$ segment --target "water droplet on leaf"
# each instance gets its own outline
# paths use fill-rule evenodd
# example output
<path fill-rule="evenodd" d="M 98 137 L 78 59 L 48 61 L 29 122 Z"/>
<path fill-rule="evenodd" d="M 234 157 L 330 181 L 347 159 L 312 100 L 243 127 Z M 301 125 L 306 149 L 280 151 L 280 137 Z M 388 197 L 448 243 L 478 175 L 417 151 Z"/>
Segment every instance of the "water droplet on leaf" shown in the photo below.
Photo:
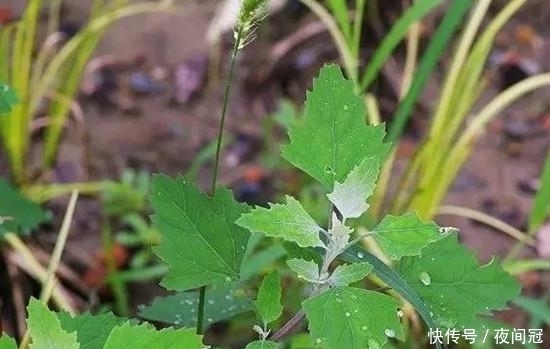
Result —
<path fill-rule="evenodd" d="M 388 328 L 384 330 L 384 332 L 387 337 L 394 338 L 395 336 L 395 331 L 392 329 Z"/>
<path fill-rule="evenodd" d="M 364 256 L 363 252 L 358 252 L 357 255 L 357 257 L 361 259 L 365 257 Z"/>
<path fill-rule="evenodd" d="M 426 286 L 429 286 L 431 283 L 432 282 L 431 277 L 427 272 L 423 271 L 418 275 L 418 277 L 422 283 Z"/>
<path fill-rule="evenodd" d="M 344 105 L 343 108 L 345 111 L 349 110 L 349 106 L 348 105 Z"/>
<path fill-rule="evenodd" d="M 374 340 L 373 339 L 369 339 L 367 344 L 368 344 L 369 349 L 380 349 L 380 344 Z"/>
<path fill-rule="evenodd" d="M 351 315 L 351 313 L 347 312 L 345 312 L 345 316 L 348 317 L 352 316 Z"/>

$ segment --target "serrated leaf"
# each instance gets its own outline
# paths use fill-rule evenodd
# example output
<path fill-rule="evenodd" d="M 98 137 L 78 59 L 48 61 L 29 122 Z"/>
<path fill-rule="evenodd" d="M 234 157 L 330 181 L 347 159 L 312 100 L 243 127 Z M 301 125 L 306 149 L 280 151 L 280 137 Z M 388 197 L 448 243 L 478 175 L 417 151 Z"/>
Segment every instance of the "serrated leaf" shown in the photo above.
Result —
<path fill-rule="evenodd" d="M 373 254 L 356 244 L 349 247 L 340 257 L 345 261 L 353 263 L 362 263 L 367 262 L 373 266 L 373 272 L 390 287 L 396 291 L 408 302 L 414 307 L 426 324 L 427 328 L 437 328 L 437 326 L 432 315 L 423 300 L 416 291 L 405 281 L 403 277 Z M 442 349 L 442 344 L 436 341 L 435 345 L 437 349 Z"/>
<path fill-rule="evenodd" d="M 372 270 L 373 267 L 367 263 L 356 263 L 352 264 L 346 264 L 337 266 L 330 277 L 329 280 L 330 283 L 335 286 L 347 286 L 352 283 L 359 281 L 366 277 Z"/>
<path fill-rule="evenodd" d="M 80 348 L 76 333 L 68 333 L 61 328 L 60 322 L 54 313 L 49 310 L 46 306 L 36 299 L 31 299 L 28 306 L 28 318 L 27 322 L 31 340 L 30 349 L 50 349 L 54 348 L 59 349 L 76 349 Z"/>
<path fill-rule="evenodd" d="M 236 202 L 229 191 L 224 189 L 217 191 L 214 197 L 210 197 L 203 194 L 194 186 L 185 182 L 182 178 L 174 179 L 162 175 L 158 175 L 153 178 L 150 199 L 155 212 L 153 219 L 154 226 L 162 235 L 162 243 L 154 249 L 155 254 L 169 265 L 169 271 L 162 281 L 162 285 L 169 289 L 180 290 L 186 290 L 230 279 L 237 280 L 247 244 L 249 233 L 234 223 L 239 216 L 247 210 L 247 206 Z"/>
<path fill-rule="evenodd" d="M 424 247 L 433 242 L 440 239 L 445 235 L 440 233 L 440 229 L 434 222 L 425 222 L 416 213 L 410 213 L 400 216 L 387 215 L 371 232 L 373 237 L 387 256 L 394 260 L 398 260 L 404 256 L 410 256 L 419 255 Z"/>
<path fill-rule="evenodd" d="M 278 349 L 278 344 L 275 342 L 263 340 L 264 341 L 255 341 L 248 344 L 245 348 L 246 349 Z"/>
<path fill-rule="evenodd" d="M 318 282 L 320 278 L 320 274 L 319 267 L 314 261 L 308 261 L 301 259 L 290 259 L 286 262 L 290 269 L 297 274 L 298 278 L 302 279 L 308 282 Z"/>
<path fill-rule="evenodd" d="M 343 183 L 335 182 L 333 192 L 326 195 L 335 206 L 344 218 L 355 218 L 359 217 L 367 210 L 369 206 L 366 201 L 373 193 L 380 169 L 380 165 L 375 158 L 365 158 L 349 173 Z"/>
<path fill-rule="evenodd" d="M 305 249 L 300 247 L 294 243 L 286 241 L 283 242 L 283 246 L 287 253 L 289 259 L 296 258 L 296 259 L 313 260 L 315 263 L 320 264 L 323 262 L 322 250 L 319 248 L 315 249 L 311 248 Z"/>
<path fill-rule="evenodd" d="M 3 334 L 0 334 L 0 349 L 17 349 L 17 345 L 15 339 L 14 339 L 10 337 L 5 333 L 1 333 Z"/>
<path fill-rule="evenodd" d="M 80 349 L 102 349 L 108 336 L 114 327 L 122 324 L 128 321 L 128 319 L 116 317 L 113 313 L 108 313 L 97 315 L 92 315 L 89 313 L 80 314 L 74 317 L 65 312 L 61 312 L 57 314 L 62 329 L 69 333 L 76 332 L 78 341 L 80 344 Z"/>
<path fill-rule="evenodd" d="M 153 321 L 157 321 L 177 326 L 192 327 L 196 327 L 197 321 L 197 311 L 199 295 L 197 291 L 188 291 L 165 297 L 157 298 L 149 306 L 141 308 L 139 312 L 140 317 Z M 239 314 L 252 310 L 252 300 L 247 297 L 245 292 L 234 282 L 218 284 L 211 287 L 207 288 L 205 298 L 205 312 L 203 325 L 207 326 L 211 324 L 222 320 L 229 319 Z"/>
<path fill-rule="evenodd" d="M 332 225 L 328 232 L 328 233 L 331 238 L 332 244 L 335 245 L 328 248 L 334 248 L 340 251 L 342 251 L 346 249 L 348 245 L 350 236 L 354 231 L 345 225 L 338 219 L 334 215 L 332 221 Z"/>
<path fill-rule="evenodd" d="M 296 199 L 286 195 L 286 204 L 270 204 L 270 208 L 256 207 L 250 212 L 242 215 L 235 223 L 254 232 L 261 232 L 268 236 L 282 238 L 288 241 L 294 242 L 302 247 L 310 247 L 324 246 L 318 234 L 322 229 L 308 214 Z"/>
<path fill-rule="evenodd" d="M 134 326 L 129 323 L 126 323 L 113 329 L 105 344 L 104 349 L 147 349 L 151 348 L 160 349 L 203 349 L 202 336 L 196 334 L 194 329 L 165 329 L 158 331 L 154 327 L 143 324 Z"/>
<path fill-rule="evenodd" d="M 381 164 L 385 158 L 390 148 L 390 143 L 382 143 L 385 135 L 384 125 L 367 126 L 365 122 L 366 111 L 363 98 L 354 94 L 354 84 L 349 80 L 345 79 L 339 67 L 335 65 L 327 65 L 321 69 L 319 76 L 314 81 L 312 91 L 307 94 L 303 122 L 292 127 L 289 132 L 290 144 L 282 146 L 282 154 L 284 158 L 317 180 L 328 190 L 332 190 L 335 181 L 343 182 L 350 171 L 366 157 L 371 157 Z"/>
<path fill-rule="evenodd" d="M 478 264 L 473 255 L 464 247 L 458 243 L 456 234 L 451 234 L 445 238 L 427 246 L 419 257 L 406 257 L 401 262 L 399 270 L 409 285 L 418 292 L 429 308 L 435 314 L 436 322 L 439 327 L 456 328 L 460 326 L 481 330 L 484 322 L 476 315 L 491 315 L 490 310 L 506 309 L 506 302 L 516 297 L 520 291 L 520 287 L 517 281 L 507 273 L 494 261 L 482 266 Z"/>
<path fill-rule="evenodd" d="M 2 114 L 9 113 L 14 105 L 18 102 L 18 98 L 13 89 L 12 90 L 9 86 L 2 84 L 0 84 L 0 114 Z"/>
<path fill-rule="evenodd" d="M 404 340 L 404 334 L 398 313 L 399 303 L 396 299 L 384 294 L 357 288 L 347 287 L 336 287 L 303 302 L 303 306 L 309 322 L 309 329 L 313 342 L 326 349 L 351 349 L 382 348 L 390 337 Z"/>
<path fill-rule="evenodd" d="M 19 233 L 20 232 L 27 233 L 38 226 L 42 222 L 46 221 L 48 217 L 41 207 L 24 197 L 15 189 L 10 186 L 7 182 L 0 178 L 0 237 L 7 232 Z"/>
<path fill-rule="evenodd" d="M 283 307 L 281 301 L 281 278 L 277 271 L 273 271 L 264 278 L 258 292 L 256 301 L 254 302 L 259 315 L 264 324 L 267 324 L 272 322 L 279 318 L 282 314 Z"/>

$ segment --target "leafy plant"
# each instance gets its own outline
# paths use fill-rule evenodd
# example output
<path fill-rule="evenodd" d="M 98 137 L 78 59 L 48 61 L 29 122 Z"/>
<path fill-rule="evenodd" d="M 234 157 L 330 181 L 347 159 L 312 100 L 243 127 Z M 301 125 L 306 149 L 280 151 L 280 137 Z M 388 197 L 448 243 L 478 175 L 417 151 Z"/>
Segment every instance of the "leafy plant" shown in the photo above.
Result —
<path fill-rule="evenodd" d="M 273 348 L 307 316 L 312 344 L 325 348 L 379 348 L 394 340 L 404 340 L 407 330 L 405 316 L 408 303 L 414 306 L 430 328 L 484 328 L 492 310 L 503 309 L 507 301 L 517 296 L 520 286 L 493 261 L 481 267 L 458 242 L 453 228 L 439 227 L 433 223 L 422 221 L 417 215 L 388 216 L 370 231 L 354 228 L 353 221 L 369 209 L 367 201 L 375 188 L 377 177 L 390 145 L 384 142 L 384 125 L 372 126 L 364 124 L 365 111 L 361 98 L 355 95 L 352 82 L 343 78 L 339 66 L 324 67 L 307 97 L 304 121 L 292 125 L 289 144 L 283 147 L 283 157 L 321 183 L 333 209 L 326 225 L 318 225 L 296 200 L 289 196 L 284 203 L 252 208 L 235 201 L 227 189 L 219 189 L 210 197 L 183 179 L 158 175 L 153 178 L 150 197 L 155 213 L 152 221 L 162 236 L 162 242 L 154 251 L 170 267 L 161 284 L 172 290 L 188 291 L 171 300 L 157 300 L 175 311 L 175 318 L 165 319 L 166 312 L 154 312 L 160 305 L 147 309 L 158 320 L 180 325 L 193 326 L 204 320 L 204 326 L 237 314 L 234 307 L 240 304 L 241 311 L 255 307 L 258 321 L 253 327 L 260 339 L 247 344 L 247 348 Z M 146 323 L 140 324 L 107 314 L 95 317 L 88 314 L 77 316 L 50 313 L 39 301 L 31 301 L 29 308 L 29 334 L 34 347 L 53 347 L 74 348 L 89 347 L 108 348 L 144 347 L 154 342 L 154 348 L 203 348 L 202 337 L 191 328 L 156 330 Z M 302 309 L 289 319 L 283 316 L 281 301 L 282 281 L 277 271 L 266 274 L 254 298 L 245 284 L 252 272 L 244 272 L 248 263 L 258 264 L 257 253 L 252 253 L 262 238 L 257 232 L 296 244 L 287 260 L 288 269 L 309 286 L 302 302 Z M 391 268 L 372 253 L 356 244 L 366 237 L 375 238 L 396 269 Z M 206 317 L 197 316 L 194 321 L 181 313 L 199 314 L 200 297 L 194 289 L 205 286 L 213 293 L 205 294 Z M 383 288 L 369 289 L 364 278 L 368 278 Z M 2 345 L 12 349 L 15 343 L 4 337 Z M 277 329 L 269 327 L 280 321 L 287 321 Z M 307 137 L 311 140 L 304 150 L 304 141 Z M 354 132 L 343 132 L 352 126 Z M 238 293 L 242 303 L 235 302 Z"/>
<path fill-rule="evenodd" d="M 405 332 L 401 318 L 404 299 L 414 305 L 430 327 L 452 328 L 462 326 L 482 329 L 485 320 L 479 315 L 490 315 L 487 309 L 500 309 L 519 292 L 519 285 L 494 262 L 482 267 L 458 244 L 452 228 L 443 228 L 424 222 L 415 215 L 389 216 L 371 231 L 355 233 L 351 220 L 361 216 L 368 209 L 367 200 L 373 191 L 380 168 L 391 146 L 383 142 L 384 132 L 383 125 L 371 126 L 364 124 L 365 109 L 361 98 L 355 95 L 353 83 L 344 79 L 338 66 L 326 66 L 321 72 L 307 98 L 304 121 L 291 126 L 290 144 L 283 146 L 282 153 L 286 159 L 322 184 L 333 208 L 331 216 L 325 227 L 318 225 L 294 198 L 288 196 L 285 203 L 250 209 L 234 201 L 228 191 L 222 189 L 210 198 L 180 178 L 154 177 L 151 198 L 155 212 L 154 223 L 164 239 L 155 252 L 170 265 L 162 284 L 167 288 L 183 291 L 206 285 L 233 282 L 239 279 L 240 266 L 245 255 L 248 235 L 243 228 L 297 244 L 293 258 L 287 260 L 288 266 L 298 277 L 311 285 L 309 295 L 302 301 L 303 309 L 272 334 L 268 324 L 280 316 L 276 273 L 267 275 L 258 292 L 255 303 L 260 322 L 253 328 L 259 333 L 260 343 L 249 344 L 270 346 L 283 337 L 306 315 L 312 342 L 327 348 L 352 348 L 380 347 L 394 338 L 404 340 Z M 397 267 L 394 271 L 368 251 L 355 244 L 367 235 L 376 238 Z M 397 294 L 364 289 L 362 279 L 372 275 L 396 290 Z M 499 292 L 483 292 L 490 286 L 499 288 Z M 469 307 L 464 308 L 461 298 L 468 296 Z M 320 257 L 320 263 L 310 258 L 312 252 Z M 461 280 L 465 284 L 456 289 L 446 286 L 452 284 L 460 285 Z M 275 294 L 267 296 L 268 289 Z"/>

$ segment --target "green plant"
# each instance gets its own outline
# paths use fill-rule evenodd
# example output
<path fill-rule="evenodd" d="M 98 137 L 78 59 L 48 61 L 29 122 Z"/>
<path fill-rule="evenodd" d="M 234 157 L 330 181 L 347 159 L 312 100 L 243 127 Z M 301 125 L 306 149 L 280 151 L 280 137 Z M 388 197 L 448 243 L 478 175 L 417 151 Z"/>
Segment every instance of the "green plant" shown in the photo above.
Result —
<path fill-rule="evenodd" d="M 263 282 L 267 285 L 259 288 L 255 303 L 260 319 L 255 329 L 266 346 L 284 337 L 306 314 L 313 342 L 324 343 L 327 348 L 360 348 L 381 346 L 392 338 L 403 339 L 405 334 L 400 318 L 405 300 L 414 306 L 430 327 L 458 328 L 462 326 L 482 329 L 485 321 L 476 315 L 490 315 L 486 309 L 503 307 L 507 299 L 515 297 L 519 290 L 518 284 L 493 262 L 485 266 L 478 266 L 468 252 L 458 244 L 452 228 L 441 228 L 412 214 L 387 217 L 370 231 L 353 234 L 352 219 L 360 217 L 368 208 L 366 201 L 373 191 L 380 168 L 390 149 L 390 143 L 383 143 L 384 127 L 364 125 L 364 106 L 361 98 L 354 95 L 352 83 L 343 79 L 338 67 L 332 66 L 323 69 L 307 99 L 304 120 L 293 126 L 290 132 L 290 144 L 283 147 L 283 157 L 321 183 L 334 209 L 326 227 L 319 226 L 294 198 L 288 196 L 285 203 L 249 210 L 245 205 L 236 203 L 224 188 L 211 197 L 203 194 L 193 185 L 184 180 L 158 176 L 153 179 L 151 198 L 155 211 L 154 224 L 163 236 L 163 241 L 154 251 L 170 267 L 162 282 L 163 287 L 179 291 L 237 281 L 246 249 L 248 230 L 288 241 L 298 246 L 287 263 L 300 279 L 311 285 L 310 294 L 302 303 L 304 308 L 271 335 L 268 324 L 280 316 L 279 294 L 263 294 L 272 291 L 277 278 L 270 273 Z M 391 269 L 371 253 L 355 244 L 368 235 L 376 240 L 395 267 Z M 392 288 L 388 293 L 362 289 L 364 277 L 377 275 L 378 283 Z M 490 288 L 499 289 L 498 293 L 490 293 Z M 341 258 L 345 263 L 334 263 Z"/>
<path fill-rule="evenodd" d="M 203 327 L 236 314 L 234 307 L 237 303 L 243 311 L 253 306 L 258 319 L 248 326 L 257 333 L 258 340 L 243 342 L 247 349 L 274 348 L 299 326 L 306 316 L 311 347 L 360 349 L 391 346 L 411 335 L 416 311 L 430 329 L 462 330 L 466 328 L 481 331 L 488 327 L 491 310 L 504 309 L 506 302 L 518 296 L 521 287 L 494 261 L 480 266 L 468 251 L 457 242 L 456 229 L 425 221 L 415 213 L 387 216 L 370 230 L 356 224 L 370 209 L 367 201 L 375 191 L 380 172 L 393 146 L 385 140 L 385 125 L 366 125 L 364 99 L 356 94 L 356 83 L 344 78 L 339 67 L 332 65 L 322 69 L 307 97 L 303 118 L 293 123 L 289 132 L 290 142 L 282 148 L 283 157 L 318 182 L 331 209 L 324 225 L 317 223 L 297 200 L 287 195 L 285 202 L 252 208 L 235 200 L 229 190 L 217 187 L 216 183 L 229 90 L 229 77 L 225 95 L 217 147 L 216 164 L 209 196 L 184 179 L 158 175 L 153 178 L 149 197 L 154 210 L 153 225 L 163 236 L 154 253 L 166 263 L 168 269 L 161 283 L 165 288 L 181 292 L 167 302 L 155 301 L 176 310 L 175 318 L 164 319 L 161 311 L 152 306 L 148 310 L 160 314 L 156 320 L 196 328 L 170 328 L 159 331 L 150 325 L 107 314 L 94 316 L 87 314 L 72 316 L 65 313 L 52 313 L 40 302 L 31 299 L 28 309 L 29 335 L 36 348 L 144 348 L 204 348 L 202 335 Z M 293 316 L 286 315 L 281 301 L 290 295 L 283 292 L 282 277 L 291 273 L 303 284 L 300 310 Z M 259 274 L 258 266 L 269 265 L 286 255 L 286 267 L 271 267 L 258 288 L 251 278 Z M 243 21 L 237 31 L 232 67 L 246 27 L 251 21 Z M 256 251 L 266 237 L 284 241 L 285 254 L 277 244 Z M 0 348 L 13 349 L 17 344 L 4 335 L 0 340 Z M 358 245 L 365 239 L 375 241 L 371 251 Z M 189 313 L 197 315 L 189 322 Z"/>
<path fill-rule="evenodd" d="M 383 213 L 401 214 L 408 211 L 417 211 L 424 219 L 432 219 L 435 215 L 448 214 L 463 216 L 488 224 L 519 241 L 507 259 L 508 270 L 518 271 L 527 268 L 546 268 L 544 261 L 518 261 L 517 269 L 509 263 L 524 244 L 534 245 L 532 226 L 526 234 L 498 220 L 471 209 L 449 205 L 440 205 L 464 162 L 472 151 L 477 139 L 482 135 L 488 122 L 497 117 L 504 109 L 524 95 L 539 88 L 550 85 L 550 74 L 535 75 L 503 91 L 477 112 L 474 108 L 488 81 L 483 75 L 486 61 L 498 32 L 524 4 L 525 0 L 508 1 L 492 19 L 487 19 L 487 12 L 493 0 L 474 1 L 452 1 L 429 43 L 416 68 L 419 38 L 418 28 L 413 24 L 439 3 L 432 1 L 414 1 L 395 24 L 374 53 L 366 69 L 362 79 L 358 79 L 355 65 L 359 58 L 351 43 L 361 27 L 357 22 L 363 11 L 364 2 L 356 1 L 354 23 L 349 20 L 347 2 L 334 0 L 328 2 L 328 10 L 314 1 L 302 0 L 327 26 L 338 49 L 347 74 L 351 77 L 357 92 L 365 93 L 369 89 L 396 46 L 408 32 L 407 53 L 400 93 L 400 100 L 386 140 L 393 142 L 397 141 L 434 68 L 449 44 L 462 19 L 469 13 L 452 57 L 439 100 L 435 108 L 428 134 L 417 150 L 400 177 L 398 188 L 392 194 L 387 190 L 393 166 L 394 157 L 390 156 L 384 165 L 378 186 L 371 201 L 370 219 L 365 216 L 364 224 L 370 220 L 380 218 Z M 366 99 L 369 119 L 374 125 L 380 121 L 375 97 L 367 92 Z M 488 22 L 485 28 L 481 28 L 484 21 Z"/>
<path fill-rule="evenodd" d="M 292 126 L 289 144 L 283 147 L 283 157 L 322 184 L 333 210 L 325 227 L 318 225 L 294 198 L 287 196 L 286 203 L 271 204 L 269 208 L 250 208 L 234 200 L 228 190 L 220 188 L 210 197 L 183 179 L 160 175 L 153 178 L 150 199 L 155 212 L 153 223 L 162 235 L 162 243 L 153 250 L 169 267 L 161 284 L 168 289 L 182 291 L 208 286 L 213 290 L 240 284 L 249 244 L 257 244 L 262 234 L 287 241 L 295 246 L 286 261 L 288 267 L 308 288 L 300 311 L 275 331 L 269 324 L 281 317 L 281 282 L 277 273 L 268 273 L 256 293 L 244 285 L 245 308 L 253 303 L 259 320 L 253 327 L 260 339 L 248 344 L 246 348 L 273 348 L 298 325 L 303 317 L 307 317 L 312 344 L 329 348 L 377 348 L 395 340 L 404 340 L 409 327 L 406 302 L 411 303 L 431 328 L 472 328 L 481 331 L 487 326 L 485 316 L 491 316 L 490 309 L 502 309 L 507 301 L 517 296 L 520 286 L 493 261 L 485 266 L 478 265 L 467 250 L 458 243 L 453 228 L 440 227 L 413 214 L 386 217 L 372 230 L 354 232 L 353 219 L 361 216 L 368 208 L 367 200 L 374 190 L 381 166 L 392 146 L 383 142 L 385 127 L 364 125 L 364 106 L 361 97 L 355 96 L 352 82 L 343 79 L 338 66 L 328 66 L 322 70 L 307 98 L 304 120 Z M 202 337 L 190 329 L 156 331 L 147 325 L 115 318 L 108 314 L 95 317 L 86 314 L 73 317 L 49 312 L 32 300 L 29 306 L 29 327 L 34 346 L 47 339 L 58 347 L 64 342 L 68 348 L 85 347 L 91 330 L 101 339 L 96 347 L 111 348 L 139 347 L 145 341 L 155 341 L 155 348 L 172 347 L 165 343 L 192 348 L 203 348 Z M 369 252 L 356 244 L 367 236 L 372 237 L 390 259 L 393 269 Z M 217 308 L 218 319 L 228 312 L 231 303 L 222 302 L 218 305 L 213 298 L 207 298 L 212 312 Z M 185 300 L 196 306 L 199 295 L 195 292 Z M 368 289 L 367 277 L 383 289 Z M 221 298 L 231 301 L 232 293 Z M 197 310 L 180 304 L 181 310 L 188 309 Z M 214 322 L 206 316 L 205 325 Z M 79 326 L 85 320 L 87 327 Z"/>
<path fill-rule="evenodd" d="M 70 38 L 62 38 L 58 32 L 60 0 L 51 0 L 47 26 L 49 31 L 47 40 L 43 42 L 35 58 L 36 35 L 39 19 L 39 13 L 45 1 L 41 0 L 30 0 L 21 19 L 14 24 L 3 26 L 0 30 L 0 80 L 5 81 L 16 93 L 22 103 L 14 106 L 2 119 L 0 126 L 0 135 L 5 150 L 8 155 L 13 180 L 19 185 L 29 184 L 29 170 L 26 162 L 30 139 L 32 122 L 41 108 L 46 107 L 44 111 L 49 119 L 43 151 L 43 170 L 48 169 L 54 162 L 58 143 L 68 115 L 74 104 L 73 100 L 78 90 L 82 74 L 87 62 L 108 26 L 121 18 L 147 12 L 173 9 L 170 0 L 130 4 L 125 0 L 94 0 L 89 18 L 77 34 Z"/>

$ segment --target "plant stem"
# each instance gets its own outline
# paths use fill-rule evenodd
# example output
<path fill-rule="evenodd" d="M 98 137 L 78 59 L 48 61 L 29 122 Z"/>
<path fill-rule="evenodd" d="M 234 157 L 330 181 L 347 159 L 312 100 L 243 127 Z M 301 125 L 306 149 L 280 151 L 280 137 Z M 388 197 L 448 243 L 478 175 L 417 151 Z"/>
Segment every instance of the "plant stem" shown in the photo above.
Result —
<path fill-rule="evenodd" d="M 214 166 L 214 170 L 212 178 L 210 191 L 212 196 L 215 195 L 217 183 L 223 138 L 223 134 L 229 100 L 230 88 L 237 56 L 241 43 L 243 31 L 242 26 L 239 26 L 234 43 L 228 76 L 225 83 L 225 87 L 222 110 L 219 126 L 217 140 L 216 153 Z M 199 297 L 197 313 L 197 334 L 203 334 L 203 329 L 204 313 L 205 301 L 206 287 L 202 286 L 199 290 Z"/>
<path fill-rule="evenodd" d="M 78 197 L 78 191 L 73 191 L 71 195 L 67 210 L 60 229 L 56 244 L 54 248 L 50 262 L 47 271 L 47 278 L 41 291 L 40 298 L 43 304 L 46 304 L 49 300 L 56 282 L 55 275 L 61 261 L 61 257 L 67 240 L 74 214 Z"/>
<path fill-rule="evenodd" d="M 60 263 L 62 254 L 67 240 L 70 229 L 70 225 L 73 219 L 75 209 L 78 197 L 78 191 L 73 191 L 70 199 L 69 204 L 62 223 L 54 250 L 46 272 L 46 276 L 40 295 L 40 301 L 45 305 L 47 305 L 48 301 L 52 294 L 56 281 L 55 275 Z M 30 333 L 28 327 L 24 334 L 19 347 L 21 349 L 26 348 L 30 339 Z"/>
<path fill-rule="evenodd" d="M 211 194 L 214 195 L 216 189 L 219 167 L 220 158 L 223 138 L 223 132 L 225 124 L 227 109 L 229 102 L 229 96 L 231 84 L 231 81 L 233 77 L 234 68 L 240 44 L 242 37 L 242 28 L 239 28 L 236 37 L 233 49 L 231 60 L 229 73 L 225 83 L 225 89 L 223 99 L 223 103 L 221 116 L 219 124 L 218 134 L 217 139 L 216 154 L 215 158 L 214 171 L 211 183 Z"/>
<path fill-rule="evenodd" d="M 295 326 L 301 322 L 301 321 L 305 316 L 305 311 L 301 308 L 300 311 L 294 315 L 291 319 L 276 332 L 269 338 L 272 341 L 276 341 L 287 335 Z"/>

